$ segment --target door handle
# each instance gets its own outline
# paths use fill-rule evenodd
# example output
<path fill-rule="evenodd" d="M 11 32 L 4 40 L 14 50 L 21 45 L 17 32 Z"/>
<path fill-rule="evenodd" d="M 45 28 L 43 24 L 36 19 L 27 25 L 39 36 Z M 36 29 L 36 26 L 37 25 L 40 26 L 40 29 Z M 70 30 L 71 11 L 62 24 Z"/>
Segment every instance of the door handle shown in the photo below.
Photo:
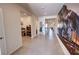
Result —
<path fill-rule="evenodd" d="M 1 40 L 4 38 L 0 37 L 0 41 Z"/>

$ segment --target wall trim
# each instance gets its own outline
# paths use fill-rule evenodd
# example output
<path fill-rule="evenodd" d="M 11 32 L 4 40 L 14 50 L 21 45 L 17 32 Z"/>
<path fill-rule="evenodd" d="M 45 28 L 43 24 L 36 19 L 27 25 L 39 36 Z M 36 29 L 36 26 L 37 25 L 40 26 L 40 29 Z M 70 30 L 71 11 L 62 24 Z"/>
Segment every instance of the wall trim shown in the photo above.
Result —
<path fill-rule="evenodd" d="M 21 47 L 18 47 L 14 50 L 7 54 L 10 55 L 11 55 L 24 46 L 19 46 Z"/>
<path fill-rule="evenodd" d="M 69 51 L 67 49 L 59 38 L 57 34 L 56 35 L 56 36 L 61 47 L 65 55 L 70 55 Z"/>

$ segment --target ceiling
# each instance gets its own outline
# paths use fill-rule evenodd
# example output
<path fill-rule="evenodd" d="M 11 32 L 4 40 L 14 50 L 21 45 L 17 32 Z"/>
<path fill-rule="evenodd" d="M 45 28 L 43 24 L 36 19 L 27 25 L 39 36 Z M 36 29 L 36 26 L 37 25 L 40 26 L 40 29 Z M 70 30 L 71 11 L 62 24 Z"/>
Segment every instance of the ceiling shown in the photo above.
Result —
<path fill-rule="evenodd" d="M 64 3 L 22 3 L 21 5 L 29 11 L 37 16 L 53 16 L 57 15 L 63 4 Z"/>
<path fill-rule="evenodd" d="M 37 16 L 56 16 L 60 10 L 61 8 L 64 4 L 67 5 L 68 9 L 70 9 L 77 13 L 78 15 L 79 13 L 79 3 L 21 3 L 20 5 L 25 8 L 25 9 L 31 13 L 35 14 Z"/>

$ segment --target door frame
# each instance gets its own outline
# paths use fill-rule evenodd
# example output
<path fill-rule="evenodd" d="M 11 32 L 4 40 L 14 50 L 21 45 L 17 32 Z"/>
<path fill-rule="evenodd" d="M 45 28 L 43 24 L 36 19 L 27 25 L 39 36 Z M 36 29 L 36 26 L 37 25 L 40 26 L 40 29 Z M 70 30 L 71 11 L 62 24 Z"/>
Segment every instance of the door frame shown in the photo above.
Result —
<path fill-rule="evenodd" d="M 5 33 L 5 28 L 4 23 L 5 25 L 4 20 L 3 10 L 4 9 L 0 8 L 1 20 L 1 25 L 2 31 L 1 29 L 2 33 L 2 37 L 3 39 L 1 41 L 1 55 L 3 55 L 7 54 L 6 44 Z"/>

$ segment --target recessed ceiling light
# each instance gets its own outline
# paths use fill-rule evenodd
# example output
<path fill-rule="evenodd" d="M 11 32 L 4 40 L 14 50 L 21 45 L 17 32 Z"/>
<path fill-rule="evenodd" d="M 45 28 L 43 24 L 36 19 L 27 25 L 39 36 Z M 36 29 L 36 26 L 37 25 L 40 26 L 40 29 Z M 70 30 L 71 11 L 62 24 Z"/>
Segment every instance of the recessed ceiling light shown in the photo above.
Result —
<path fill-rule="evenodd" d="M 45 7 L 41 7 L 41 9 L 45 9 Z"/>
<path fill-rule="evenodd" d="M 23 14 L 26 15 L 26 13 Z"/>

